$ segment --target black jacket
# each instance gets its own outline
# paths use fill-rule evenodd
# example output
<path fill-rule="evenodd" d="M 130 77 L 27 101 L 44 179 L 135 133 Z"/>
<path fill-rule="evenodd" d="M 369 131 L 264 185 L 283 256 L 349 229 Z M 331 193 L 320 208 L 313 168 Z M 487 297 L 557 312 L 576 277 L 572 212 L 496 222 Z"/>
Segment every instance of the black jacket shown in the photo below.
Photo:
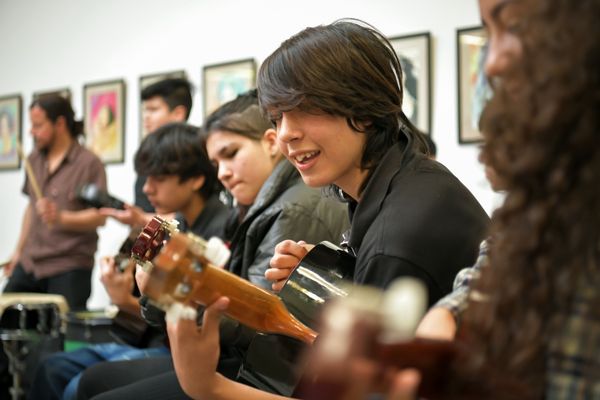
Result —
<path fill-rule="evenodd" d="M 479 243 L 485 238 L 489 218 L 477 201 L 464 185 L 442 165 L 420 154 L 404 153 L 400 145 L 390 148 L 374 172 L 363 193 L 360 204 L 351 204 L 352 223 L 349 244 L 355 251 L 357 256 L 355 282 L 386 288 L 395 278 L 402 276 L 413 276 L 422 280 L 428 288 L 430 305 L 451 291 L 454 278 L 459 270 L 473 264 L 477 255 Z"/>

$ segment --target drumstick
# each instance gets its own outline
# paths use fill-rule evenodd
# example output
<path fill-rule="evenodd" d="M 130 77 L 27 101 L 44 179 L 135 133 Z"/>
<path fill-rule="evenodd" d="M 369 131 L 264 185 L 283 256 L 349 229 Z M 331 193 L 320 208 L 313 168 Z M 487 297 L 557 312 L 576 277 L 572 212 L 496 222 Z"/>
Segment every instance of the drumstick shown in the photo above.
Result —
<path fill-rule="evenodd" d="M 18 139 L 16 142 L 17 151 L 19 155 L 23 161 L 25 167 L 26 173 L 31 184 L 36 200 L 42 199 L 43 195 L 37 181 L 34 173 L 28 160 L 25 156 L 20 142 Z M 47 226 L 52 229 L 53 223 L 48 223 Z"/>
<path fill-rule="evenodd" d="M 26 173 L 31 183 L 32 188 L 34 192 L 36 199 L 39 199 L 43 197 L 42 193 L 36 179 L 30 164 L 28 160 L 25 156 L 20 142 L 18 139 L 16 142 L 17 151 L 19 155 L 23 161 L 25 167 Z"/>

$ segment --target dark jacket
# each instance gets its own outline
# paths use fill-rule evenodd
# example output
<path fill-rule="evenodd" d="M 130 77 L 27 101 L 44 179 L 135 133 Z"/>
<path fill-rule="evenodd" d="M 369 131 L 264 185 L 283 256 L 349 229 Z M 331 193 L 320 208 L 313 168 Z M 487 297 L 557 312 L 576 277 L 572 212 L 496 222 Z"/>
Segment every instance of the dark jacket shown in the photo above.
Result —
<path fill-rule="evenodd" d="M 459 270 L 473 264 L 477 256 L 479 243 L 485 238 L 489 218 L 477 201 L 464 185 L 442 165 L 420 154 L 404 154 L 400 145 L 396 145 L 388 151 L 374 172 L 363 193 L 360 204 L 351 204 L 352 216 L 352 227 L 349 244 L 355 251 L 357 256 L 354 282 L 386 288 L 396 278 L 402 276 L 413 276 L 422 280 L 427 286 L 430 305 L 451 291 L 454 278 Z"/>
<path fill-rule="evenodd" d="M 336 243 L 340 241 L 342 233 L 350 226 L 346 205 L 335 199 L 324 197 L 321 190 L 307 187 L 303 182 L 298 172 L 288 161 L 284 160 L 279 163 L 262 187 L 256 199 L 237 228 L 232 238 L 232 254 L 227 267 L 230 271 L 270 291 L 271 283 L 263 278 L 276 245 L 285 239 L 302 240 L 308 243 L 317 243 L 324 240 Z"/>

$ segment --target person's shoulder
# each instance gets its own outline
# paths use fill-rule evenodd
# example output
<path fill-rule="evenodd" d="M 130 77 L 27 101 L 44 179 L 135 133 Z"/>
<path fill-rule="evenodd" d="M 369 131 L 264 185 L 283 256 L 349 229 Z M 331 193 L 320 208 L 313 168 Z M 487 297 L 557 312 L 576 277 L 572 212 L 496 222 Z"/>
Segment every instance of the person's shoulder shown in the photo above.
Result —
<path fill-rule="evenodd" d="M 90 164 L 103 165 L 101 159 L 94 152 L 78 143 L 76 143 L 74 150 L 75 156 L 79 161 L 83 163 Z"/>
<path fill-rule="evenodd" d="M 393 180 L 385 200 L 382 212 L 387 217 L 401 218 L 406 221 L 427 226 L 436 225 L 445 220 L 461 220 L 469 221 L 478 220 L 484 222 L 488 220 L 487 215 L 472 193 L 443 165 L 433 160 L 421 159 L 411 166 L 410 170 L 396 176 Z"/>
<path fill-rule="evenodd" d="M 423 157 L 413 160 L 401 171 L 393 178 L 391 194 L 404 197 L 409 196 L 417 196 L 424 199 L 432 199 L 445 197 L 452 193 L 459 195 L 471 196 L 470 192 L 458 178 L 442 164 L 437 161 Z"/>

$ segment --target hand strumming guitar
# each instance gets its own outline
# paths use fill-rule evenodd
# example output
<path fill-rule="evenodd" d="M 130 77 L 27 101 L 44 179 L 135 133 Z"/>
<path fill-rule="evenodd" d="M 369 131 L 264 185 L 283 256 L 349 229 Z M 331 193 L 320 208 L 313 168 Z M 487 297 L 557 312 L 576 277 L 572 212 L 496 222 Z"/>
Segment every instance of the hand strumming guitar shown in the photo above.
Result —
<path fill-rule="evenodd" d="M 268 280 L 273 282 L 272 288 L 275 292 L 279 292 L 282 288 L 285 282 L 300 261 L 314 246 L 303 241 L 296 242 L 291 240 L 285 240 L 276 245 L 274 254 L 270 262 L 271 267 L 265 271 L 265 278 Z"/>
<path fill-rule="evenodd" d="M 133 269 L 136 263 L 130 262 L 122 273 L 117 269 L 114 257 L 103 257 L 100 262 L 100 279 L 104 286 L 109 296 L 112 303 L 117 306 L 120 310 L 128 312 L 135 315 L 139 314 L 139 304 L 137 298 L 132 295 L 134 284 Z"/>

